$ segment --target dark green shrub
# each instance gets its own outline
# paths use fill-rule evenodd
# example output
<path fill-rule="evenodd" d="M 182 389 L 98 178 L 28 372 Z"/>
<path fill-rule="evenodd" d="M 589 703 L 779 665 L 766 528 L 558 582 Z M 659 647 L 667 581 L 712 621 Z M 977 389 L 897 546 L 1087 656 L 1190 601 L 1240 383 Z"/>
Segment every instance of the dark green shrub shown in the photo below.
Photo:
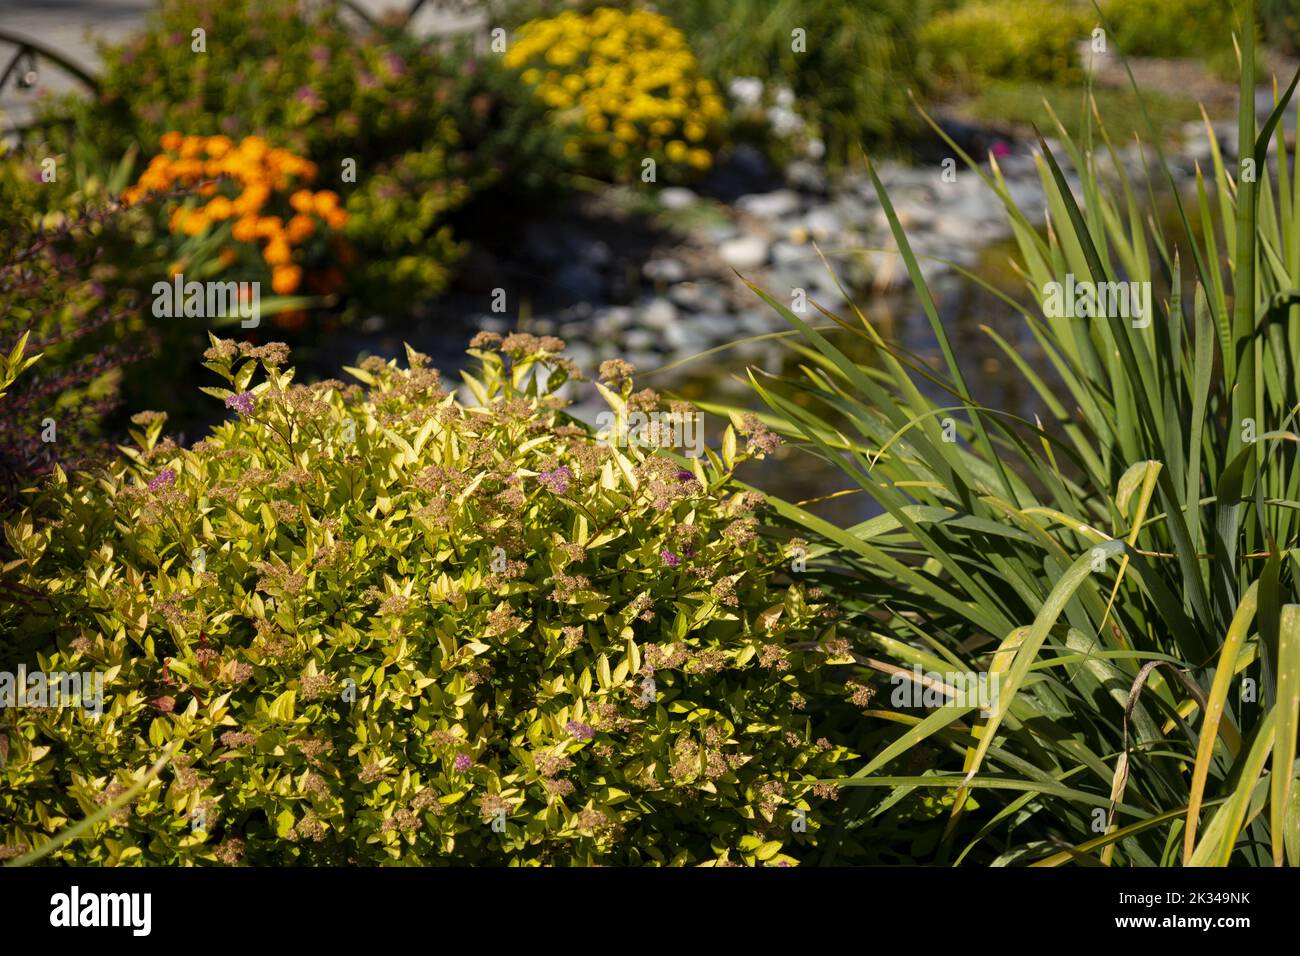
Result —
<path fill-rule="evenodd" d="M 980 77 L 1007 80 L 1066 82 L 1078 79 L 1081 75 L 1077 48 L 1089 35 L 1090 21 L 1081 9 L 1051 0 L 1026 0 L 1009 5 L 988 0 L 980 0 L 936 16 L 921 30 L 921 41 L 938 71 L 957 77 Z"/>
<path fill-rule="evenodd" d="M 1137 56 L 1179 57 L 1195 56 L 1231 48 L 1227 41 L 1237 25 L 1231 3 L 1224 0 L 1182 0 L 1178 3 L 1170 3 L 1159 0 L 1109 0 L 1100 7 L 1113 32 L 1113 38 L 1125 54 Z"/>
<path fill-rule="evenodd" d="M 872 2 L 827 0 L 661 0 L 653 5 L 684 31 L 705 70 L 724 90 L 735 78 L 754 77 L 771 86 L 788 86 L 794 94 L 800 116 L 814 125 L 825 145 L 827 159 L 836 163 L 858 159 L 860 145 L 887 146 L 905 141 L 916 119 L 907 93 L 924 89 L 926 72 L 919 58 L 918 32 L 930 9 L 927 0 L 876 0 Z M 795 30 L 803 30 L 805 52 L 794 51 Z"/>
<path fill-rule="evenodd" d="M 1294 54 L 1300 46 L 1300 3 L 1295 0 L 1260 0 L 1258 5 L 1263 35 L 1269 43 L 1277 45 L 1286 52 Z"/>
<path fill-rule="evenodd" d="M 406 371 L 374 358 L 353 372 L 367 386 L 292 385 L 283 347 L 213 341 L 208 364 L 231 388 L 210 390 L 234 415 L 189 451 L 161 437 L 162 415 L 143 414 L 124 460 L 91 476 L 62 475 L 4 529 L 11 555 L 0 577 L 0 650 L 34 670 L 104 674 L 103 716 L 77 708 L 4 710 L 0 848 L 12 858 L 74 821 L 108 807 L 92 838 L 66 843 L 51 859 L 78 863 L 624 863 L 795 862 L 817 841 L 831 789 L 817 783 L 846 752 L 820 737 L 824 700 L 814 665 L 836 646 L 818 594 L 781 582 L 782 550 L 755 532 L 757 496 L 733 485 L 734 465 L 771 448 L 771 435 L 751 422 L 746 451 L 729 428 L 721 450 L 685 466 L 657 449 L 606 446 L 563 417 L 553 390 L 571 374 L 557 340 L 518 335 L 476 339 L 483 371 L 467 380 L 477 401 L 463 406 L 413 351 Z M 632 391 L 628 367 L 613 362 L 603 392 L 620 417 L 655 407 L 653 393 Z M 161 776 L 136 774 L 167 756 Z M 807 832 L 791 825 L 807 810 Z"/>
<path fill-rule="evenodd" d="M 417 301 L 423 294 L 446 287 L 450 267 L 462 256 L 464 246 L 453 239 L 451 226 L 445 223 L 446 213 L 460 205 L 472 190 L 462 181 L 447 176 L 447 157 L 442 149 L 430 148 L 401 155 L 375 169 L 348 198 L 347 209 L 350 217 L 346 235 L 352 248 L 358 251 L 347 271 L 350 290 L 371 306 Z"/>

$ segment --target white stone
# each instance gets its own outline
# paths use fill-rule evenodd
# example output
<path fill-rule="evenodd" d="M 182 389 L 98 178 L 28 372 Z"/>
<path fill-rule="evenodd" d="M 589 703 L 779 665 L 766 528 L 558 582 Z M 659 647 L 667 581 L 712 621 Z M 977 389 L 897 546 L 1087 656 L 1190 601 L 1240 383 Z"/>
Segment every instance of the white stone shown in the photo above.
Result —
<path fill-rule="evenodd" d="M 798 210 L 800 204 L 798 195 L 790 189 L 780 189 L 772 192 L 751 194 L 740 197 L 735 204 L 738 209 L 749 214 L 766 219 L 775 219 L 791 214 Z"/>
<path fill-rule="evenodd" d="M 769 249 L 767 241 L 761 237 L 753 235 L 744 235 L 719 244 L 719 254 L 725 263 L 738 271 L 752 270 L 766 264 Z"/>
<path fill-rule="evenodd" d="M 697 196 L 692 190 L 680 187 L 667 187 L 659 192 L 659 201 L 662 208 L 673 210 L 681 209 L 691 205 L 697 200 Z"/>
<path fill-rule="evenodd" d="M 666 257 L 651 259 L 644 264 L 642 271 L 644 276 L 650 281 L 671 284 L 682 282 L 687 278 L 687 269 L 680 261 Z"/>
<path fill-rule="evenodd" d="M 677 310 L 670 301 L 665 298 L 656 297 L 645 304 L 640 311 L 640 325 L 648 329 L 663 330 L 672 325 L 677 319 Z"/>

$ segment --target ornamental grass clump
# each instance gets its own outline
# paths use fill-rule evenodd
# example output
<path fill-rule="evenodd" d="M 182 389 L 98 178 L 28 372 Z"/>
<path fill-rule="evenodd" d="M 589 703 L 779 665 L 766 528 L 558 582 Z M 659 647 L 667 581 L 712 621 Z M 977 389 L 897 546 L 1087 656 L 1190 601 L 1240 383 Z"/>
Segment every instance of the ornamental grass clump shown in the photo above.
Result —
<path fill-rule="evenodd" d="M 1151 169 L 1167 184 L 1181 227 L 1168 234 L 1137 203 L 1156 187 L 1133 187 L 1103 126 L 1089 128 L 1077 143 L 1059 126 L 1060 148 L 1041 140 L 1035 158 L 1051 226 L 1040 231 L 1018 205 L 994 158 L 987 170 L 948 141 L 1006 206 L 1030 305 L 997 295 L 1020 314 L 1047 363 L 1036 369 L 1014 345 L 984 327 L 1044 410 L 1032 420 L 976 401 L 898 216 L 872 170 L 877 192 L 943 358 L 932 368 L 861 316 L 840 326 L 876 348 L 880 367 L 864 370 L 811 324 L 768 297 L 811 343 L 802 378 L 756 382 L 780 431 L 802 438 L 882 510 L 853 528 L 838 528 L 792 505 L 773 505 L 821 539 L 808 557 L 839 572 L 846 631 L 856 637 L 864 683 L 874 671 L 972 672 L 996 681 L 996 701 L 927 709 L 900 707 L 890 718 L 905 727 L 842 782 L 864 805 L 858 838 L 876 838 L 876 816 L 920 787 L 952 798 L 930 858 L 939 862 L 1113 865 L 1300 865 L 1300 610 L 1298 409 L 1300 405 L 1300 164 L 1280 121 L 1300 82 L 1299 71 L 1263 125 L 1255 123 L 1254 3 L 1242 10 L 1239 158 L 1224 157 L 1212 134 L 1209 176 L 1196 171 L 1194 199 L 1184 199 L 1162 154 Z M 1088 288 L 1084 309 L 1060 307 L 1060 288 Z M 1138 289 L 1155 312 L 1114 291 Z M 1077 197 L 1061 166 L 1067 162 L 1078 174 Z"/>
<path fill-rule="evenodd" d="M 78 708 L 11 707 L 0 713 L 0 852 L 13 859 L 37 850 L 62 863 L 579 864 L 795 863 L 816 842 L 837 793 L 823 781 L 846 752 L 822 736 L 827 700 L 815 668 L 835 626 L 819 595 L 785 579 L 780 547 L 755 532 L 761 499 L 733 484 L 736 464 L 772 448 L 772 436 L 752 421 L 727 431 L 720 452 L 683 460 L 660 448 L 600 441 L 565 415 L 554 390 L 576 375 L 556 338 L 480 335 L 472 345 L 482 371 L 464 378 L 471 398 L 463 402 L 413 350 L 407 368 L 373 357 L 350 371 L 362 384 L 294 384 L 285 347 L 213 340 L 205 362 L 226 386 L 206 389 L 230 417 L 188 450 L 163 437 L 164 416 L 143 412 L 119 463 L 89 475 L 58 473 L 4 529 L 8 550 L 0 579 L 0 650 L 4 668 L 103 674 L 103 716 Z M 619 420 L 657 405 L 653 392 L 635 390 L 625 363 L 608 364 L 601 389 Z M 46 840 L 85 820 L 74 838 L 52 849 Z"/>

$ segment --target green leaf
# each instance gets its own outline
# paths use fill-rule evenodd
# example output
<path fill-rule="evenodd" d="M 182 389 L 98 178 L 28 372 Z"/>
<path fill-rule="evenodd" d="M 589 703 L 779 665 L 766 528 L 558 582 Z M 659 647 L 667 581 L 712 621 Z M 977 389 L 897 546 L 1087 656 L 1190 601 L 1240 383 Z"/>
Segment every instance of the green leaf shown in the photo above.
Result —
<path fill-rule="evenodd" d="M 1276 706 L 1276 743 L 1272 761 L 1270 817 L 1273 861 L 1275 866 L 1282 866 L 1284 857 L 1284 837 L 1288 830 L 1286 816 L 1292 806 L 1296 782 L 1295 766 L 1298 729 L 1300 725 L 1300 605 L 1288 604 L 1282 607 L 1280 622 Z"/>

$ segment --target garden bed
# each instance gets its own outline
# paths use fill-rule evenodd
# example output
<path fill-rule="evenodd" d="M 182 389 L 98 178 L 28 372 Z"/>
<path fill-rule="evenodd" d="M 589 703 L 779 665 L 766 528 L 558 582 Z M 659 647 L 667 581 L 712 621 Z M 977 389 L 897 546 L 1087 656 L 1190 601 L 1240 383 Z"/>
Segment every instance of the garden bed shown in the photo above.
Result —
<path fill-rule="evenodd" d="M 1226 51 L 1235 13 L 1204 0 L 1190 19 L 1149 0 L 1115 2 L 1102 25 L 1087 4 L 723 2 L 493 3 L 456 38 L 335 5 L 170 0 L 103 58 L 88 94 L 59 94 L 0 157 L 0 381 L 4 543 L 0 557 L 0 861 L 81 865 L 747 865 L 885 864 L 1294 865 L 1300 861 L 1300 621 L 1296 436 L 1299 230 L 1292 87 L 1255 82 L 1286 57 L 1277 19 L 1235 33 L 1241 66 Z M 1134 52 L 1135 91 L 1120 84 L 1122 48 Z"/>

